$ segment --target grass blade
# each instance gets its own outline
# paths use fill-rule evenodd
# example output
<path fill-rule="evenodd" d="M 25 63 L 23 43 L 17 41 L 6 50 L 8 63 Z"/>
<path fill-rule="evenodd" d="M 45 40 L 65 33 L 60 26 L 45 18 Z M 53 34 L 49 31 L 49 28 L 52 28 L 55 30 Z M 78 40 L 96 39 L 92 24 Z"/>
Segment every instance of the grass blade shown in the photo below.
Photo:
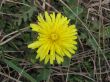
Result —
<path fill-rule="evenodd" d="M 23 76 L 32 82 L 38 82 L 24 70 L 17 66 L 13 63 L 10 61 L 6 59 L 4 59 L 4 61 L 7 65 L 15 70 Z"/>

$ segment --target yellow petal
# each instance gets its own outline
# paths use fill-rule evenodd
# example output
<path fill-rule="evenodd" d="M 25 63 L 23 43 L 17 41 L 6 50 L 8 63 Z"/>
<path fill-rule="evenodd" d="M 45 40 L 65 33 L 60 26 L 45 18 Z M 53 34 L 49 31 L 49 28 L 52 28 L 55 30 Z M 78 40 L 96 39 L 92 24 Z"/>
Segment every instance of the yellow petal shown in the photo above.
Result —
<path fill-rule="evenodd" d="M 67 20 L 67 17 L 62 16 L 60 20 L 60 22 L 61 26 L 63 24 L 68 24 L 69 22 L 69 20 Z"/>
<path fill-rule="evenodd" d="M 72 35 L 77 35 L 79 33 L 75 32 L 72 32 Z"/>
<path fill-rule="evenodd" d="M 38 32 L 40 28 L 37 24 L 30 24 L 30 28 L 31 27 L 33 31 L 37 31 Z"/>
<path fill-rule="evenodd" d="M 53 64 L 53 60 L 54 61 L 52 57 L 52 55 L 50 55 L 50 64 Z"/>
<path fill-rule="evenodd" d="M 47 56 L 50 49 L 50 47 L 47 43 L 47 46 L 46 44 L 42 50 L 43 51 L 38 53 L 41 54 L 39 53 L 43 54 L 40 56 L 40 61 L 45 60 L 43 59 Z"/>
<path fill-rule="evenodd" d="M 61 17 L 61 13 L 58 13 L 56 17 L 56 22 L 58 22 Z"/>
<path fill-rule="evenodd" d="M 36 56 L 36 58 L 37 60 L 40 56 L 38 53 Z"/>
<path fill-rule="evenodd" d="M 39 55 L 35 58 L 39 58 L 40 56 L 40 61 L 41 61 L 45 58 L 48 53 L 50 49 L 50 45 L 47 44 L 49 43 L 42 45 L 37 51 L 38 54 L 36 55 Z"/>
<path fill-rule="evenodd" d="M 47 64 L 49 60 L 49 55 L 47 55 L 44 62 L 46 63 L 44 64 Z"/>
<path fill-rule="evenodd" d="M 76 41 L 72 41 L 72 44 L 77 44 L 77 42 Z"/>
<path fill-rule="evenodd" d="M 62 61 L 63 63 L 63 58 L 57 55 L 56 54 L 56 59 L 59 65 L 60 64 L 61 64 Z"/>
<path fill-rule="evenodd" d="M 42 15 L 40 14 L 39 13 L 38 17 L 37 17 L 39 22 L 44 22 L 45 21 Z"/>
<path fill-rule="evenodd" d="M 75 51 L 71 48 L 67 49 L 73 54 L 75 54 Z"/>
<path fill-rule="evenodd" d="M 32 48 L 33 49 L 37 48 L 42 45 L 42 43 L 38 41 L 36 41 L 28 45 L 28 48 Z"/>
<path fill-rule="evenodd" d="M 44 46 L 42 46 L 38 48 L 37 53 L 36 59 L 37 59 L 42 55 L 42 51 L 44 47 Z"/>
<path fill-rule="evenodd" d="M 70 59 L 72 57 L 70 53 L 68 53 L 70 52 L 65 49 L 63 50 L 67 57 L 68 56 Z"/>
<path fill-rule="evenodd" d="M 55 49 L 53 44 L 51 47 L 50 54 L 50 58 L 53 60 L 55 60 Z"/>
<path fill-rule="evenodd" d="M 54 27 L 57 28 L 58 27 L 60 23 L 61 13 L 58 13 L 56 17 Z"/>
<path fill-rule="evenodd" d="M 79 49 L 77 48 L 74 44 L 72 48 L 75 50 Z"/>
<path fill-rule="evenodd" d="M 64 56 L 64 54 L 61 48 L 62 47 L 59 47 L 56 43 L 55 48 L 56 53 L 60 55 L 60 56 Z"/>
<path fill-rule="evenodd" d="M 55 22 L 55 13 L 53 12 L 54 13 L 50 14 L 52 21 L 53 22 Z"/>
<path fill-rule="evenodd" d="M 45 18 L 47 22 L 51 22 L 51 19 L 48 13 L 46 11 L 45 14 Z"/>

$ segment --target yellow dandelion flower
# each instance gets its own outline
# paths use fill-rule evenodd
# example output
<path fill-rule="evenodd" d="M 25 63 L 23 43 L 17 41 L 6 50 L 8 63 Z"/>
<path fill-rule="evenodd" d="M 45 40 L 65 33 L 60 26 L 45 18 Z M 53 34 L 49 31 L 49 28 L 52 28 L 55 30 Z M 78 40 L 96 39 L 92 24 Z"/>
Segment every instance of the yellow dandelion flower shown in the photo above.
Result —
<path fill-rule="evenodd" d="M 40 61 L 43 61 L 43 59 L 46 65 L 49 61 L 51 63 L 49 64 L 54 64 L 54 63 L 56 60 L 58 64 L 61 64 L 64 60 L 64 56 L 66 56 L 70 58 L 71 58 L 74 53 L 75 55 L 75 51 L 77 50 L 76 44 L 77 44 L 76 38 L 77 40 L 77 30 L 74 24 L 73 25 L 69 25 L 70 20 L 68 19 L 60 13 L 56 14 L 54 12 L 50 14 L 49 15 L 46 11 L 44 15 L 44 18 L 41 14 L 36 18 L 38 18 L 38 22 L 37 24 L 31 23 L 30 26 L 32 29 L 32 31 L 34 31 L 38 33 L 38 36 L 36 41 L 28 45 L 28 48 L 37 49 L 37 53 L 36 58 L 37 60 L 39 57 Z"/>

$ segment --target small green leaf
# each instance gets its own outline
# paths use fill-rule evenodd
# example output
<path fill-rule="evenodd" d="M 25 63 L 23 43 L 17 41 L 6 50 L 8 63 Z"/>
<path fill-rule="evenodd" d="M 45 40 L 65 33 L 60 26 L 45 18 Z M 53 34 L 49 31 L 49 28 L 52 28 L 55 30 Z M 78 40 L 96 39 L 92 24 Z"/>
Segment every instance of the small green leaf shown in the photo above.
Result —
<path fill-rule="evenodd" d="M 98 49 L 98 47 L 95 41 L 91 38 L 90 37 L 87 41 L 87 44 L 93 48 L 93 50 L 97 51 Z"/>
<path fill-rule="evenodd" d="M 76 4 L 77 2 L 77 0 L 66 0 L 69 4 L 73 4 L 72 3 Z"/>
<path fill-rule="evenodd" d="M 83 8 L 82 8 L 79 6 L 77 6 L 77 7 L 73 9 L 73 12 L 77 15 L 81 14 L 83 12 Z"/>
<path fill-rule="evenodd" d="M 49 75 L 50 75 L 50 71 L 52 70 L 48 69 L 44 68 L 45 69 L 40 70 L 40 73 L 37 77 L 37 81 L 40 82 L 44 80 L 47 80 Z"/>
<path fill-rule="evenodd" d="M 80 36 L 81 39 L 87 39 L 87 34 L 82 32 Z"/>
<path fill-rule="evenodd" d="M 24 22 L 26 22 L 28 18 L 26 14 L 24 14 L 23 17 Z"/>
<path fill-rule="evenodd" d="M 75 20 L 76 17 L 75 17 L 75 15 L 80 15 L 83 12 L 83 8 L 81 8 L 80 6 L 78 6 L 74 8 L 71 8 L 74 13 L 74 14 L 67 8 L 66 7 L 63 7 L 63 9 L 65 14 L 68 18 L 73 19 Z M 74 15 L 74 14 L 76 14 Z"/>
<path fill-rule="evenodd" d="M 64 66 L 68 66 L 70 62 L 71 59 L 67 57 L 65 57 L 64 60 L 65 61 L 61 64 Z"/>

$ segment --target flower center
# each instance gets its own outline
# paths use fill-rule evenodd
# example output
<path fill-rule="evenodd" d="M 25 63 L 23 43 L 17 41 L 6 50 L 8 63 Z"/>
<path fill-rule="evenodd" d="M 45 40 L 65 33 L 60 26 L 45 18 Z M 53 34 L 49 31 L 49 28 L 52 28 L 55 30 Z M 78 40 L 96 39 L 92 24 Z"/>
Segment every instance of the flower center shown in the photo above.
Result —
<path fill-rule="evenodd" d="M 51 39 L 54 41 L 58 39 L 58 35 L 54 33 L 52 34 L 51 35 Z"/>

